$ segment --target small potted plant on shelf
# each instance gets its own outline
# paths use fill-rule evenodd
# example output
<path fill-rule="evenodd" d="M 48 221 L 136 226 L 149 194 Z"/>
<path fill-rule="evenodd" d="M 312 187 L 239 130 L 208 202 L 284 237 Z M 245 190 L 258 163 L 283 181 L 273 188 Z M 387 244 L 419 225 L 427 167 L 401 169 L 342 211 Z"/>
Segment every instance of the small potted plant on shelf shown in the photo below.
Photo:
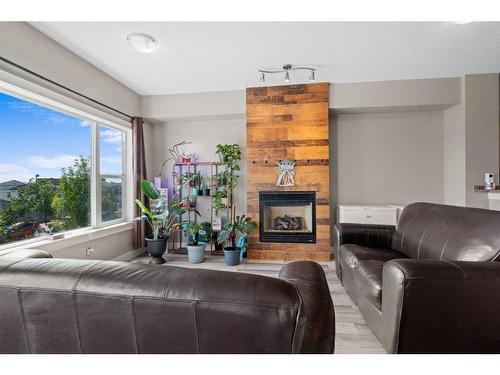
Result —
<path fill-rule="evenodd" d="M 180 220 L 181 215 L 189 211 L 195 212 L 199 216 L 199 212 L 195 209 L 190 207 L 183 207 L 179 201 L 178 192 L 173 196 L 171 201 L 168 204 L 166 197 L 162 196 L 159 191 L 151 181 L 147 180 L 142 180 L 140 185 L 143 193 L 151 201 L 149 209 L 144 203 L 137 199 L 135 201 L 137 205 L 141 208 L 143 215 L 133 220 L 143 220 L 147 222 L 151 229 L 152 234 L 146 238 L 148 252 L 152 258 L 150 263 L 157 264 L 163 264 L 165 261 L 162 257 L 166 250 L 166 247 L 171 231 L 181 225 Z"/>
<path fill-rule="evenodd" d="M 190 173 L 186 173 L 186 179 L 185 183 L 188 183 L 190 187 L 194 187 L 196 186 L 196 182 L 197 172 L 188 172 Z"/>
<path fill-rule="evenodd" d="M 191 188 L 191 195 L 194 196 L 201 195 L 200 190 L 201 190 L 201 186 L 202 178 L 201 174 L 198 170 L 198 172 L 194 172 L 190 174 L 190 178 L 189 181 Z"/>
<path fill-rule="evenodd" d="M 209 178 L 208 177 L 204 177 L 202 181 L 202 195 L 206 196 L 210 196 Z"/>
<path fill-rule="evenodd" d="M 179 172 L 175 172 L 174 174 L 176 185 L 183 185 L 184 179 L 185 181 L 185 176 L 181 173 Z"/>
<path fill-rule="evenodd" d="M 197 184 L 198 192 L 198 196 L 202 196 L 203 194 L 204 185 L 204 181 L 205 177 L 202 176 L 201 173 L 198 172 L 199 174 L 197 178 Z"/>
<path fill-rule="evenodd" d="M 205 242 L 201 242 L 199 239 L 200 235 L 200 228 L 201 228 L 199 224 L 191 224 L 189 228 L 189 241 L 187 245 L 188 255 L 188 259 L 190 263 L 200 263 L 204 261 L 205 251 Z"/>
<path fill-rule="evenodd" d="M 219 241 L 225 241 L 229 246 L 224 247 L 224 260 L 226 265 L 231 266 L 238 265 L 240 261 L 240 255 L 241 249 L 237 247 L 236 243 L 238 234 L 246 235 L 252 232 L 257 228 L 257 224 L 250 218 L 245 215 L 236 216 L 231 223 L 227 224 L 220 233 L 218 237 Z"/>
<path fill-rule="evenodd" d="M 213 209 L 217 211 L 220 210 L 224 209 L 228 207 L 228 203 L 227 192 L 225 191 L 217 191 L 213 196 L 213 200 L 212 205 Z"/>
<path fill-rule="evenodd" d="M 227 171 L 222 171 L 214 175 L 212 184 L 213 184 L 214 187 L 218 187 L 225 186 L 227 182 Z"/>

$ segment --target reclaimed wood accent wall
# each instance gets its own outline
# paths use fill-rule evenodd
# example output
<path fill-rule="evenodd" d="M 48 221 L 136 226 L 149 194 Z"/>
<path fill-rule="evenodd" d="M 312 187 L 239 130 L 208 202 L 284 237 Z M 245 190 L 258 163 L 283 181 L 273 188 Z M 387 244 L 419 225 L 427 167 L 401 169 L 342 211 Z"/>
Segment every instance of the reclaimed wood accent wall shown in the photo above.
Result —
<path fill-rule="evenodd" d="M 316 220 L 317 240 L 316 244 L 298 243 L 260 243 L 258 229 L 249 235 L 248 255 L 250 259 L 269 260 L 308 260 L 325 261 L 330 259 L 329 177 L 329 83 L 315 83 L 311 84 L 248 88 L 246 92 L 247 138 L 247 203 L 247 214 L 259 223 L 259 191 L 316 191 Z M 276 163 L 285 159 L 295 160 L 295 187 L 276 187 L 277 171 Z"/>

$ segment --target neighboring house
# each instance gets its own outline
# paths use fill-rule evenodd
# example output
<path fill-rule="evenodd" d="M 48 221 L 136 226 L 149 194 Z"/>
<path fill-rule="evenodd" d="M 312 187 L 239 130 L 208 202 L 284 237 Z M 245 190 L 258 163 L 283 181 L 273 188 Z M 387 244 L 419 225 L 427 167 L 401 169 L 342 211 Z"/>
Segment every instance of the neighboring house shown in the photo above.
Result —
<path fill-rule="evenodd" d="M 3 210 L 7 208 L 9 204 L 9 201 L 2 199 L 0 199 L 0 210 Z"/>
<path fill-rule="evenodd" d="M 13 198 L 17 197 L 17 189 L 20 187 L 25 185 L 25 183 L 15 180 L 11 180 L 0 183 L 0 201 L 2 201 L 0 204 L 0 208 L 5 208 L 4 206 L 5 202 L 8 202 Z"/>

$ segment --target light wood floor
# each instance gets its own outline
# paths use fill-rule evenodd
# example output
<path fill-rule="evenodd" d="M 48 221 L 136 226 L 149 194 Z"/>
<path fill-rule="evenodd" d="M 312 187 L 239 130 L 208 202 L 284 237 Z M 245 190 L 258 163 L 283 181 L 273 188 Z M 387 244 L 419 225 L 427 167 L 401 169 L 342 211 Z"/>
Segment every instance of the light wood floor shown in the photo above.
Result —
<path fill-rule="evenodd" d="M 383 347 L 367 326 L 357 307 L 352 302 L 345 292 L 336 275 L 334 269 L 334 261 L 329 262 L 320 262 L 324 269 L 334 304 L 335 308 L 336 324 L 336 330 L 335 353 L 344 354 L 350 353 L 359 354 L 378 354 L 385 353 Z M 166 265 L 194 268 L 200 268 L 257 274 L 273 277 L 277 277 L 283 263 L 270 263 L 254 262 L 248 261 L 237 266 L 231 267 L 225 266 L 222 256 L 213 256 L 207 255 L 205 262 L 198 264 L 192 264 L 187 261 L 187 255 L 175 254 L 168 254 L 164 257 L 167 259 Z M 149 261 L 150 257 L 146 254 L 133 259 L 132 262 L 145 263 Z"/>

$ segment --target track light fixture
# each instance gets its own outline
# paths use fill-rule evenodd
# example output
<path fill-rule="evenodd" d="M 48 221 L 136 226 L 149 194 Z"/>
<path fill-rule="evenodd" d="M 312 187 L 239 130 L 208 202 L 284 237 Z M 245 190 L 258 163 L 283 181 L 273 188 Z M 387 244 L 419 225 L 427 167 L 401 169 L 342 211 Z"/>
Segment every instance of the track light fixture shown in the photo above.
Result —
<path fill-rule="evenodd" d="M 280 68 L 258 69 L 261 75 L 259 80 L 261 83 L 265 83 L 265 74 L 267 73 L 271 74 L 280 73 L 285 73 L 284 77 L 284 81 L 288 83 L 291 81 L 291 77 L 290 72 L 293 70 L 303 70 L 310 71 L 309 81 L 314 81 L 315 77 L 316 69 L 311 67 L 305 66 L 295 66 L 291 64 L 285 64 Z"/>

